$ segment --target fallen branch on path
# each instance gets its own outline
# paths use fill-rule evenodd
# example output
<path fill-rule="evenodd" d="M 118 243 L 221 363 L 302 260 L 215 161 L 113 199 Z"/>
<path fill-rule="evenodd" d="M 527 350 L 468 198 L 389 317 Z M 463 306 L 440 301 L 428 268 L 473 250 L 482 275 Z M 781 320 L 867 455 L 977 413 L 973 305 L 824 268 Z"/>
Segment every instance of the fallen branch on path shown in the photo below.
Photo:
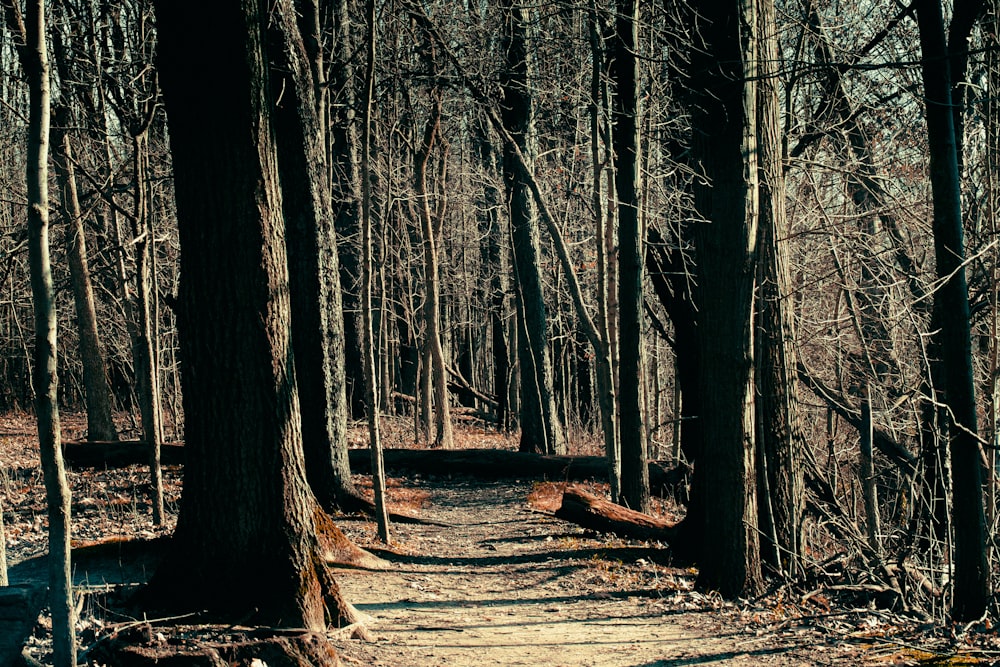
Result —
<path fill-rule="evenodd" d="M 677 537 L 679 524 L 626 508 L 589 493 L 579 487 L 570 485 L 565 489 L 560 507 L 555 513 L 556 517 L 595 531 L 616 534 L 622 537 L 669 542 Z"/>

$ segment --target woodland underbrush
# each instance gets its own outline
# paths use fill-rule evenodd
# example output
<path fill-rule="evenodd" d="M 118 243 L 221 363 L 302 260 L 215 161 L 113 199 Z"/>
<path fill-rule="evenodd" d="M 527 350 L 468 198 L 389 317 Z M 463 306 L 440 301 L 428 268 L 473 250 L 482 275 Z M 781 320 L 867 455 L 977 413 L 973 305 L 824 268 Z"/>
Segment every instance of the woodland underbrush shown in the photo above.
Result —
<path fill-rule="evenodd" d="M 697 570 L 673 563 L 668 545 L 625 539 L 584 530 L 554 519 L 566 481 L 509 482 L 524 490 L 518 506 L 544 523 L 544 530 L 519 534 L 518 519 L 498 518 L 487 500 L 477 501 L 478 490 L 508 483 L 429 473 L 393 475 L 387 480 L 390 506 L 416 517 L 437 517 L 442 502 L 474 532 L 468 554 L 449 544 L 449 527 L 402 527 L 389 547 L 378 541 L 373 523 L 363 516 L 341 517 L 339 522 L 354 542 L 388 560 L 390 570 L 408 571 L 409 563 L 447 562 L 451 556 L 472 583 L 483 564 L 523 563 L 536 556 L 520 553 L 498 556 L 480 552 L 503 540 L 528 542 L 553 554 L 538 561 L 564 559 L 566 571 L 577 573 L 566 586 L 594 603 L 637 598 L 651 600 L 650 607 L 702 619 L 690 623 L 711 635 L 709 623 L 722 623 L 756 642 L 792 647 L 800 657 L 812 646 L 838 646 L 852 656 L 845 662 L 825 662 L 821 650 L 814 661 L 794 664 L 991 664 L 1000 660 L 1000 639 L 996 630 L 997 608 L 976 622 L 958 625 L 946 621 L 948 583 L 945 571 L 932 579 L 914 549 L 875 557 L 848 516 L 813 498 L 810 510 L 808 559 L 798 576 L 771 576 L 765 593 L 754 599 L 730 601 L 694 589 Z M 147 470 L 139 465 L 118 468 L 70 470 L 69 477 L 73 492 L 73 536 L 83 569 L 90 559 L 107 557 L 107 567 L 134 568 L 133 578 L 140 579 L 155 567 L 155 551 L 175 525 L 182 481 L 181 466 L 166 466 L 164 473 L 168 523 L 154 528 L 149 515 Z M 77 588 L 77 631 L 84 662 L 108 665 L 101 656 L 110 642 L 125 642 L 154 651 L 170 647 L 178 654 L 210 647 L 224 664 L 267 665 L 248 645 L 291 641 L 284 634 L 202 622 L 197 618 L 149 619 L 130 608 L 130 597 L 141 583 L 113 584 L 92 580 Z M 12 572 L 33 568 L 43 578 L 46 546 L 46 510 L 32 417 L 23 413 L 0 417 L 0 498 L 3 502 L 8 558 Z M 462 448 L 517 449 L 515 436 L 495 433 L 482 425 L 468 424 L 456 428 L 456 445 Z M 45 665 L 50 658 L 50 621 L 44 609 L 24 651 L 29 659 Z M 412 424 L 403 420 L 385 420 L 386 447 L 414 447 Z M 671 499 L 655 499 L 653 513 L 673 522 L 683 519 L 684 509 Z M 82 432 L 82 418 L 71 413 L 63 418 L 64 439 L 76 439 Z M 351 628 L 330 636 L 340 642 L 374 641 L 365 629 Z M 607 483 L 592 480 L 581 485 L 598 496 L 607 494 Z M 352 431 L 352 445 L 364 444 L 364 429 L 359 424 Z M 370 494 L 370 478 L 361 474 L 354 479 L 363 493 Z M 586 442 L 581 453 L 591 453 L 597 443 Z"/>

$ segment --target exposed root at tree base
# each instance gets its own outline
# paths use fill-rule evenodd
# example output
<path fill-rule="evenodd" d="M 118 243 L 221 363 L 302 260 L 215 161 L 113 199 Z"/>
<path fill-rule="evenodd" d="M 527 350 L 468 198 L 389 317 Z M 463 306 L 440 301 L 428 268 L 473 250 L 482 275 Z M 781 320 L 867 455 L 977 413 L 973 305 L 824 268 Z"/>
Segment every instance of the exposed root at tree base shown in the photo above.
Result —
<path fill-rule="evenodd" d="M 365 569 L 380 570 L 389 569 L 390 563 L 359 547 L 350 540 L 333 521 L 331 517 L 317 505 L 314 520 L 319 547 L 328 565 L 351 567 Z"/>
<path fill-rule="evenodd" d="M 375 503 L 365 497 L 356 490 L 350 491 L 339 491 L 336 495 L 337 508 L 346 514 L 360 513 L 372 518 L 376 517 Z M 389 511 L 388 516 L 390 520 L 397 523 L 449 527 L 452 525 L 399 512 Z M 326 508 L 328 512 L 332 509 Z"/>
<path fill-rule="evenodd" d="M 89 656 L 92 661 L 112 667 L 147 667 L 169 665 L 173 667 L 251 667 L 257 659 L 270 667 L 334 667 L 342 664 L 327 637 L 319 633 L 302 630 L 245 629 L 228 626 L 155 626 L 145 623 L 140 625 L 128 627 L 101 640 L 92 649 Z"/>

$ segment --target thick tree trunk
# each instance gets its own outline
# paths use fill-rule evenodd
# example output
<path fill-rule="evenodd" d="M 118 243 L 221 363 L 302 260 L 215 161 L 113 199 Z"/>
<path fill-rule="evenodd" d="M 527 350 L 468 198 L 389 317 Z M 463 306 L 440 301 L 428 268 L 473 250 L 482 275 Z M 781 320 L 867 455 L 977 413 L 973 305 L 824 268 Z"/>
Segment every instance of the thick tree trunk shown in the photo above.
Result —
<path fill-rule="evenodd" d="M 53 630 L 54 667 L 73 667 L 76 663 L 75 627 L 71 570 L 71 496 L 61 453 L 58 402 L 57 351 L 57 321 L 49 249 L 48 174 L 50 111 L 50 89 L 44 2 L 28 1 L 25 18 L 25 47 L 21 61 L 28 82 L 29 96 L 26 173 L 27 193 L 28 254 L 35 329 L 33 370 L 36 415 L 42 468 L 48 509 L 49 579 L 49 599 Z"/>
<path fill-rule="evenodd" d="M 702 414 L 703 441 L 693 483 L 704 504 L 698 587 L 731 596 L 754 594 L 761 586 L 755 493 L 752 312 L 758 211 L 754 71 L 756 44 L 754 29 L 756 4 L 751 0 L 722 3 L 707 0 L 696 5 L 699 19 L 697 43 L 691 53 L 691 110 L 693 130 L 692 150 L 697 172 L 705 174 L 694 182 L 695 206 L 702 220 L 696 227 L 697 262 L 700 269 L 696 295 Z"/>
<path fill-rule="evenodd" d="M 649 483 L 646 464 L 646 441 L 643 428 L 644 416 L 642 396 L 643 376 L 642 322 L 643 274 L 642 234 L 639 217 L 639 197 L 638 110 L 637 91 L 639 74 L 637 52 L 638 9 L 635 0 L 624 0 L 617 9 L 613 79 L 616 86 L 613 141 L 615 158 L 619 229 L 619 393 L 620 407 L 619 434 L 622 455 L 621 484 L 621 501 L 630 508 L 644 512 L 649 507 Z"/>
<path fill-rule="evenodd" d="M 352 615 L 323 560 L 315 526 L 323 517 L 306 479 L 291 339 L 290 292 L 278 160 L 269 59 L 288 55 L 271 52 L 265 26 L 276 17 L 284 28 L 295 22 L 290 0 L 270 8 L 252 0 L 205 6 L 172 0 L 156 3 L 160 45 L 160 75 L 170 124 L 181 249 L 181 280 L 177 304 L 178 328 L 185 353 L 183 371 L 187 464 L 174 548 L 150 583 L 150 602 L 189 609 L 207 609 L 229 619 L 324 631 L 329 617 L 336 623 L 348 622 Z"/>
<path fill-rule="evenodd" d="M 504 143 L 503 170 L 512 231 L 514 273 L 517 284 L 518 358 L 520 377 L 520 450 L 552 454 L 566 453 L 566 444 L 562 426 L 558 418 L 553 393 L 553 370 L 548 344 L 548 326 L 539 264 L 540 246 L 538 224 L 530 206 L 531 195 L 522 175 L 519 161 L 513 153 L 514 146 Z M 524 154 L 531 121 L 531 99 L 527 83 L 528 63 L 524 9 L 519 0 L 502 0 L 503 19 L 502 50 L 506 60 L 501 77 L 503 91 L 502 124 Z"/>
<path fill-rule="evenodd" d="M 959 623 L 982 617 L 990 598 L 989 570 L 986 557 L 986 532 L 982 488 L 982 477 L 971 350 L 969 301 L 965 270 L 958 143 L 952 108 L 951 73 L 940 0 L 918 0 L 917 13 L 923 61 L 922 71 L 924 86 L 934 213 L 933 225 L 937 274 L 941 283 L 935 305 L 940 309 L 942 362 L 945 369 L 945 400 L 950 416 L 949 434 L 953 484 L 954 567 L 955 571 L 952 616 Z M 975 6 L 981 6 L 982 2 L 961 2 L 956 8 L 956 15 Z"/>
<path fill-rule="evenodd" d="M 338 257 L 333 221 L 333 206 L 327 181 L 326 155 L 310 57 L 296 24 L 280 18 L 272 22 L 269 35 L 276 72 L 272 83 L 274 99 L 282 99 L 274 116 L 289 262 L 292 329 L 301 411 L 303 444 L 310 487 L 324 510 L 356 509 L 366 504 L 352 485 L 347 457 L 347 415 L 343 354 L 345 343 L 341 311 Z M 276 73 L 287 72 L 287 79 Z"/>
<path fill-rule="evenodd" d="M 57 125 L 54 162 L 61 191 L 62 212 L 67 224 L 65 235 L 67 256 L 76 314 L 80 356 L 83 370 L 87 416 L 88 440 L 116 440 L 118 436 L 112 416 L 112 402 L 98 331 L 94 296 L 87 255 L 83 218 L 78 195 L 72 147 L 66 130 L 71 120 L 67 107 L 60 107 L 56 113 Z"/>

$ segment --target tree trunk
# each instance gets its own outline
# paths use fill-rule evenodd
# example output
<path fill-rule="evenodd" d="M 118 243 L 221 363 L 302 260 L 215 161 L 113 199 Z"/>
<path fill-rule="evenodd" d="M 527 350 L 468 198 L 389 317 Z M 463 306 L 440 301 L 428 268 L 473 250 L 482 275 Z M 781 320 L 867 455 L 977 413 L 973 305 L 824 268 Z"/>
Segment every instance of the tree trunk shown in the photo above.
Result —
<path fill-rule="evenodd" d="M 154 244 L 153 229 L 148 207 L 147 125 L 133 134 L 134 210 L 130 218 L 135 251 L 136 275 L 136 335 L 133 341 L 133 355 L 135 363 L 141 422 L 145 440 L 148 448 L 151 483 L 150 494 L 154 525 L 162 525 L 164 520 L 163 488 L 160 458 L 162 431 L 162 415 L 155 347 L 155 326 L 152 303 L 155 281 L 151 265 Z"/>
<path fill-rule="evenodd" d="M 335 0 L 323 3 L 322 9 L 330 12 L 329 38 L 321 27 L 319 34 L 320 42 L 328 41 L 330 50 L 329 73 L 325 88 L 329 97 L 321 113 L 329 118 L 326 137 L 335 231 L 337 237 L 344 341 L 343 349 L 333 353 L 343 356 L 344 376 L 343 394 L 348 402 L 344 408 L 353 419 L 364 416 L 364 383 L 359 295 L 361 275 L 359 212 L 360 194 L 358 186 L 357 149 L 358 144 L 355 117 L 354 73 L 351 56 L 356 48 L 351 37 L 351 24 L 348 0 Z"/>
<path fill-rule="evenodd" d="M 993 525 L 1000 514 L 1000 509 L 997 505 L 997 491 L 1000 480 L 1000 254 L 995 247 L 992 251 L 989 328 L 991 340 L 987 374 L 989 440 L 991 444 L 986 481 L 988 492 L 986 513 L 987 525 Z M 983 111 L 986 139 L 986 160 L 987 196 L 986 214 L 989 221 L 989 232 L 992 238 L 1000 237 L 1000 195 L 998 179 L 1000 175 L 1000 101 L 994 96 L 988 96 L 984 101 Z M 987 46 L 985 64 L 988 90 L 996 90 L 1000 85 L 1000 17 L 997 0 L 989 0 L 983 23 L 984 40 Z M 995 544 L 991 544 L 991 565 L 997 562 L 997 549 Z"/>
<path fill-rule="evenodd" d="M 859 474 L 861 481 L 864 505 L 865 509 L 866 529 L 869 545 L 873 553 L 878 556 L 882 554 L 881 543 L 881 532 L 877 490 L 873 460 L 873 446 L 872 409 L 870 395 L 870 387 L 866 387 L 866 393 L 862 406 L 862 419 L 866 427 L 862 430 L 860 448 L 860 467 Z"/>
<path fill-rule="evenodd" d="M 49 598 L 53 630 L 53 664 L 57 667 L 73 667 L 76 663 L 75 627 L 71 569 L 71 496 L 61 453 L 58 403 L 57 322 L 49 249 L 48 182 L 48 154 L 50 119 L 50 89 L 44 2 L 38 0 L 27 2 L 25 21 L 25 46 L 22 62 L 29 88 L 29 107 L 26 172 L 27 192 L 28 255 L 35 327 L 34 372 L 35 406 L 42 468 L 48 509 L 49 579 Z"/>
<path fill-rule="evenodd" d="M 990 598 L 989 571 L 986 558 L 986 532 L 982 490 L 982 477 L 971 350 L 969 301 L 965 270 L 960 177 L 949 60 L 940 0 L 918 0 L 917 13 L 923 62 L 922 69 L 924 87 L 934 214 L 933 225 L 937 275 L 941 283 L 935 305 L 940 309 L 942 362 L 945 369 L 945 403 L 950 411 L 949 442 L 953 478 L 954 566 L 955 575 L 952 616 L 959 623 L 982 617 Z M 963 2 L 956 6 L 956 15 L 975 6 L 981 6 L 981 2 Z"/>
<path fill-rule="evenodd" d="M 380 539 L 386 544 L 390 544 L 389 523 L 385 495 L 385 472 L 382 452 L 378 392 L 379 381 L 375 357 L 376 342 L 374 335 L 372 302 L 373 276 L 371 166 L 370 154 L 371 140 L 371 119 L 373 108 L 373 92 L 375 76 L 376 40 L 376 23 L 375 0 L 367 0 L 366 6 L 367 24 L 367 57 L 364 92 L 362 139 L 362 160 L 360 166 L 362 182 L 362 251 L 363 269 L 362 312 L 364 332 L 365 395 L 370 438 L 369 448 L 371 452 L 372 478 L 377 524 Z"/>
<path fill-rule="evenodd" d="M 424 346 L 424 380 L 423 399 L 425 403 L 425 417 L 429 422 L 431 411 L 434 416 L 434 430 L 433 447 L 453 448 L 453 442 L 446 369 L 440 331 L 440 284 L 436 226 L 430 204 L 427 188 L 427 167 L 434 144 L 440 138 L 441 102 L 440 91 L 435 91 L 432 114 L 426 125 L 421 142 L 414 156 L 414 184 L 423 238 L 424 280 L 426 292 L 424 307 L 425 337 Z"/>
<path fill-rule="evenodd" d="M 616 172 L 619 230 L 619 394 L 620 406 L 619 435 L 622 454 L 621 500 L 628 507 L 645 513 L 649 506 L 649 483 L 646 464 L 646 441 L 643 428 L 644 416 L 642 396 L 643 379 L 642 308 L 643 291 L 642 282 L 642 235 L 639 217 L 639 197 L 638 110 L 637 91 L 639 75 L 637 53 L 637 3 L 633 0 L 623 0 L 617 10 L 613 78 L 616 88 L 613 138 Z"/>
<path fill-rule="evenodd" d="M 60 107 L 56 112 L 57 127 L 54 163 L 60 185 L 62 210 L 66 223 L 66 249 L 76 314 L 80 357 L 82 362 L 87 414 L 87 439 L 92 440 L 116 440 L 118 436 L 112 416 L 112 401 L 97 326 L 95 303 L 88 262 L 82 212 L 78 196 L 72 147 L 66 129 L 72 121 L 67 107 Z"/>
<path fill-rule="evenodd" d="M 678 538 L 677 524 L 609 502 L 574 486 L 568 486 L 564 491 L 560 507 L 555 513 L 556 517 L 595 531 L 613 533 L 622 537 L 643 540 L 653 540 L 671 542 Z"/>
<path fill-rule="evenodd" d="M 606 155 L 602 156 L 600 149 L 603 132 L 602 114 L 605 108 L 604 53 L 601 40 L 601 28 L 596 0 L 591 0 L 588 19 L 589 38 L 591 49 L 590 130 L 592 170 L 592 202 L 594 210 L 597 263 L 597 326 L 601 345 L 595 347 L 598 401 L 605 451 L 608 461 L 612 502 L 619 502 L 621 497 L 621 450 L 618 431 L 616 382 L 614 356 L 616 341 L 612 338 L 610 298 L 609 292 L 614 265 L 609 259 L 613 251 L 606 242 L 614 217 L 606 218 L 602 184 Z"/>
<path fill-rule="evenodd" d="M 758 0 L 758 26 L 761 45 L 757 84 L 757 127 L 760 211 L 758 234 L 759 258 L 757 272 L 758 297 L 756 317 L 758 337 L 756 344 L 755 374 L 758 399 L 756 429 L 758 460 L 760 530 L 767 546 L 762 548 L 764 560 L 781 573 L 797 576 L 802 568 L 802 514 L 804 510 L 804 483 L 800 460 L 804 445 L 798 409 L 797 357 L 794 345 L 794 324 L 789 296 L 791 283 L 788 271 L 787 246 L 788 224 L 785 206 L 785 187 L 782 150 L 782 131 L 778 103 L 778 52 L 774 0 Z"/>
<path fill-rule="evenodd" d="M 696 26 L 696 43 L 691 55 L 693 151 L 697 173 L 694 189 L 696 209 L 702 221 L 696 225 L 696 247 L 699 278 L 696 295 L 699 336 L 701 411 L 703 441 L 693 482 L 704 504 L 698 588 L 716 590 L 727 597 L 753 595 L 761 586 L 755 495 L 752 309 L 758 211 L 754 65 L 756 58 L 756 32 L 745 27 L 755 25 L 756 3 L 751 0 L 722 3 L 707 0 L 696 4 L 700 25 Z"/>
<path fill-rule="evenodd" d="M 281 101 L 274 116 L 288 252 L 292 326 L 307 475 L 314 494 L 324 510 L 354 510 L 366 504 L 352 484 L 347 456 L 347 412 L 343 359 L 344 342 L 337 248 L 333 224 L 333 208 L 327 183 L 326 153 L 309 56 L 296 22 L 286 22 L 279 12 L 269 31 L 273 67 L 272 95 Z M 287 72 L 287 79 L 277 72 Z"/>
<path fill-rule="evenodd" d="M 520 450 L 552 454 L 566 453 L 566 444 L 562 427 L 558 418 L 553 393 L 553 370 L 548 344 L 548 327 L 539 262 L 540 248 L 538 223 L 530 208 L 530 193 L 511 145 L 504 143 L 503 174 L 506 188 L 512 234 L 514 272 L 517 285 L 518 359 L 520 374 Z M 525 153 L 531 120 L 531 99 L 527 83 L 528 57 L 524 10 L 519 0 L 502 0 L 503 24 L 501 46 L 505 59 L 501 80 L 503 102 L 501 115 L 503 126 L 517 144 L 516 148 Z"/>
<path fill-rule="evenodd" d="M 289 52 L 275 53 L 265 27 L 276 17 L 284 30 L 295 24 L 290 0 L 271 8 L 252 0 L 204 6 L 170 0 L 156 3 L 160 45 L 160 73 L 170 128 L 181 250 L 181 279 L 177 303 L 177 321 L 184 353 L 183 369 L 186 449 L 185 484 L 173 550 L 155 574 L 149 590 L 151 603 L 187 609 L 206 609 L 234 621 L 325 631 L 328 617 L 336 623 L 350 622 L 352 615 L 322 557 L 316 526 L 323 515 L 307 485 L 291 338 L 290 291 L 279 171 L 269 57 L 279 60 Z"/>
<path fill-rule="evenodd" d="M 497 429 L 506 432 L 510 426 L 510 407 L 508 397 L 510 367 L 505 325 L 507 302 L 507 287 L 501 249 L 501 231 L 499 214 L 500 197 L 498 190 L 491 180 L 487 179 L 484 185 L 480 227 L 482 240 L 482 262 L 490 278 L 488 295 L 489 327 L 492 356 L 492 391 L 496 401 Z M 485 127 L 477 123 L 476 144 L 484 170 L 489 173 L 496 169 L 496 158 Z"/>

